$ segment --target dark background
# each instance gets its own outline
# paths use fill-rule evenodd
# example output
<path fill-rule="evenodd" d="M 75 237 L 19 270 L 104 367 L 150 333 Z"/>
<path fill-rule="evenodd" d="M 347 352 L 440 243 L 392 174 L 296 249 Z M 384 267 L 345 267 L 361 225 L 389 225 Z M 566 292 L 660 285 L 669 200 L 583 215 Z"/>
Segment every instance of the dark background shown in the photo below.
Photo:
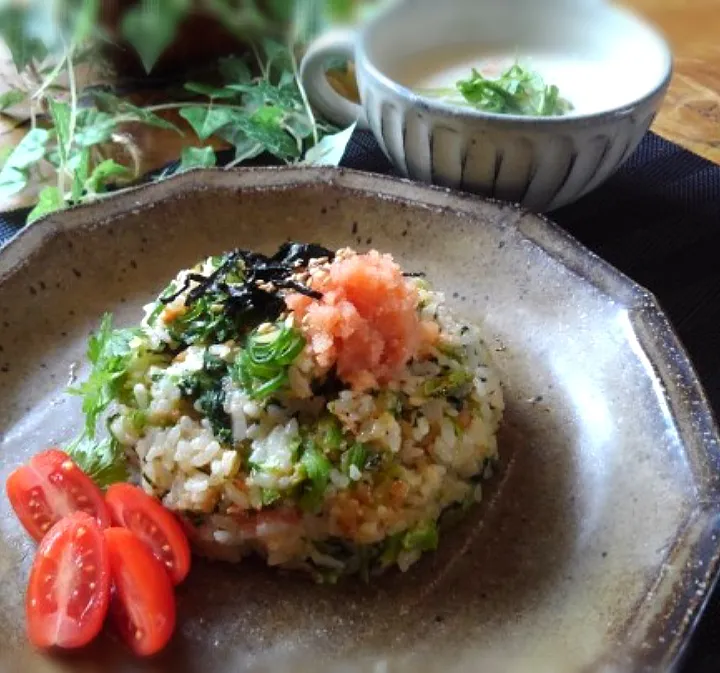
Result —
<path fill-rule="evenodd" d="M 550 217 L 593 251 L 655 294 L 672 321 L 696 368 L 716 414 L 720 418 L 720 232 L 720 167 L 713 164 L 649 133 L 633 156 L 608 182 L 576 203 L 550 213 Z M 720 592 L 718 588 L 714 593 L 690 643 L 679 669 L 679 673 L 720 673 Z M 391 174 L 391 167 L 369 133 L 357 133 L 347 151 L 343 165 L 357 169 Z M 27 211 L 0 214 L 0 243 L 19 230 Z"/>

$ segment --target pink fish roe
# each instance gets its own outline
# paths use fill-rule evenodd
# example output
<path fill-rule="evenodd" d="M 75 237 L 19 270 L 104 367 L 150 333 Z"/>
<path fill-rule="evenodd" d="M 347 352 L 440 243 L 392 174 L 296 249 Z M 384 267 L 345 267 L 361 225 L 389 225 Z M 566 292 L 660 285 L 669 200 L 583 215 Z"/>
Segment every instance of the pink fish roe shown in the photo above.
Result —
<path fill-rule="evenodd" d="M 287 295 L 286 302 L 309 343 L 317 364 L 326 369 L 336 365 L 339 378 L 358 390 L 365 390 L 390 381 L 397 376 L 410 359 L 438 339 L 439 329 L 436 322 L 421 322 L 418 313 L 418 291 L 413 282 L 407 280 L 391 255 L 372 251 L 364 255 L 346 250 L 340 252 L 334 261 L 311 279 L 311 287 L 323 294 L 322 299 L 315 300 L 299 294 Z"/>

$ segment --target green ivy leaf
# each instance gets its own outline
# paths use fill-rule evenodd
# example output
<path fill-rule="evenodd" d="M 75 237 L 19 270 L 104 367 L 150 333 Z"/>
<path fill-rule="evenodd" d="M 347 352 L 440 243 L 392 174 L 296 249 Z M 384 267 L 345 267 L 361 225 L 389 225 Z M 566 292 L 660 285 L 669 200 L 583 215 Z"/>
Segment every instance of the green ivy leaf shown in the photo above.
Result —
<path fill-rule="evenodd" d="M 90 149 L 85 148 L 76 154 L 77 158 L 77 167 L 74 167 L 73 180 L 71 194 L 72 201 L 76 203 L 80 201 L 84 192 L 85 184 L 88 177 L 90 158 Z"/>
<path fill-rule="evenodd" d="M 70 148 L 69 146 L 70 122 L 71 113 L 69 104 L 53 98 L 47 98 L 51 116 L 53 120 L 58 139 L 58 146 L 60 157 L 63 162 L 67 160 Z"/>
<path fill-rule="evenodd" d="M 85 189 L 91 193 L 98 193 L 102 192 L 111 178 L 127 176 L 131 172 L 128 168 L 118 163 L 111 159 L 106 159 L 96 166 L 85 183 Z"/>
<path fill-rule="evenodd" d="M 40 161 L 45 157 L 47 143 L 51 135 L 49 130 L 37 128 L 28 132 L 8 157 L 0 171 L 0 198 L 6 198 L 20 192 L 28 183 L 27 170 L 31 165 Z"/>
<path fill-rule="evenodd" d="M 121 26 L 121 33 L 135 49 L 140 57 L 146 72 L 150 72 L 161 55 L 174 39 L 180 22 L 187 12 L 189 5 L 189 0 L 142 0 L 140 4 L 126 11 L 122 19 Z"/>
<path fill-rule="evenodd" d="M 0 94 L 0 111 L 4 111 L 24 101 L 27 97 L 26 93 L 16 90 L 10 90 Z"/>
<path fill-rule="evenodd" d="M 117 123 L 112 115 L 94 108 L 87 108 L 78 112 L 77 119 L 76 132 L 74 138 L 75 143 L 81 147 L 89 147 L 101 143 L 106 142 L 110 140 L 113 132 L 117 127 Z"/>
<path fill-rule="evenodd" d="M 196 168 L 208 168 L 216 166 L 216 157 L 212 147 L 194 148 L 196 147 L 187 147 L 183 149 L 181 156 L 181 163 L 178 172 L 182 172 Z"/>
<path fill-rule="evenodd" d="M 122 121 L 137 121 L 152 126 L 175 131 L 182 134 L 181 130 L 177 126 L 157 115 L 153 112 L 144 108 L 135 105 L 111 93 L 103 91 L 93 91 L 91 95 L 93 96 L 102 112 L 108 113 L 116 117 L 122 117 Z"/>
<path fill-rule="evenodd" d="M 0 198 L 6 198 L 15 194 L 23 190 L 27 185 L 28 181 L 28 177 L 25 171 L 15 168 L 6 164 L 0 172 Z"/>
<path fill-rule="evenodd" d="M 231 89 L 224 87 L 216 87 L 197 82 L 189 82 L 184 85 L 185 89 L 194 93 L 198 93 L 214 99 L 221 99 L 234 98 L 238 96 L 237 92 Z"/>
<path fill-rule="evenodd" d="M 57 186 L 46 186 L 40 191 L 38 202 L 31 212 L 27 215 L 27 224 L 30 224 L 50 213 L 64 208 L 65 204 L 63 196 Z"/>
<path fill-rule="evenodd" d="M 232 144 L 235 149 L 235 162 L 238 164 L 256 157 L 262 154 L 265 150 L 263 146 L 255 140 L 248 137 L 246 133 L 238 128 L 234 127 L 226 127 L 216 134 L 221 138 Z"/>
<path fill-rule="evenodd" d="M 320 166 L 338 166 L 341 162 L 354 131 L 356 127 L 356 122 L 346 129 L 336 134 L 326 136 L 316 145 L 310 149 L 308 151 L 303 162 L 305 165 Z"/>
<path fill-rule="evenodd" d="M 179 114 L 189 122 L 193 129 L 200 139 L 204 140 L 208 138 L 221 128 L 233 122 L 239 115 L 243 115 L 243 112 L 232 108 L 220 106 L 216 107 L 193 106 L 180 109 Z"/>
<path fill-rule="evenodd" d="M 280 159 L 286 160 L 300 156 L 300 150 L 297 144 L 281 125 L 284 114 L 282 109 L 272 106 L 268 106 L 259 109 L 252 115 L 248 117 L 238 117 L 233 121 L 237 128 L 245 133 L 248 138 L 262 145 L 264 149 Z"/>
<path fill-rule="evenodd" d="M 302 101 L 293 78 L 291 86 L 278 87 L 265 80 L 260 80 L 252 84 L 240 85 L 228 85 L 227 88 L 245 94 L 244 99 L 245 103 L 250 107 L 260 107 L 267 104 L 281 107 L 290 110 L 302 109 Z"/>
<path fill-rule="evenodd" d="M 245 60 L 236 56 L 231 56 L 219 59 L 219 70 L 222 77 L 226 83 L 239 84 L 250 83 L 252 79 L 252 74 Z"/>
<path fill-rule="evenodd" d="M 41 61 L 47 57 L 47 50 L 41 40 L 31 35 L 29 28 L 31 24 L 32 14 L 29 8 L 16 5 L 6 6 L 0 10 L 0 32 L 11 53 L 16 69 L 21 73 L 32 60 Z"/>

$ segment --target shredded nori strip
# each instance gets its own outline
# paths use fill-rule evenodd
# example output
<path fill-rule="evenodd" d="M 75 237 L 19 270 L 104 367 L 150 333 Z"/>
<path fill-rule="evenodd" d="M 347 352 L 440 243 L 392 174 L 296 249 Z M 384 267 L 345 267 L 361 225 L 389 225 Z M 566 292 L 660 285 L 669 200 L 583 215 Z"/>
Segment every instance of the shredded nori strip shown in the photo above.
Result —
<path fill-rule="evenodd" d="M 311 259 L 326 258 L 330 261 L 335 258 L 333 252 L 319 245 L 285 242 L 272 257 L 239 248 L 226 254 L 220 266 L 207 276 L 196 273 L 188 273 L 181 288 L 171 294 L 159 297 L 160 303 L 167 305 L 187 291 L 186 305 L 190 307 L 204 297 L 212 297 L 213 301 L 222 304 L 229 317 L 237 324 L 246 324 L 250 327 L 258 322 L 275 320 L 285 308 L 284 299 L 277 293 L 281 289 L 292 290 L 314 299 L 320 299 L 323 295 L 291 278 L 300 269 L 307 266 Z M 241 282 L 228 282 L 228 276 L 238 270 L 239 262 L 243 268 L 243 278 Z M 187 292 L 192 283 L 197 284 Z"/>

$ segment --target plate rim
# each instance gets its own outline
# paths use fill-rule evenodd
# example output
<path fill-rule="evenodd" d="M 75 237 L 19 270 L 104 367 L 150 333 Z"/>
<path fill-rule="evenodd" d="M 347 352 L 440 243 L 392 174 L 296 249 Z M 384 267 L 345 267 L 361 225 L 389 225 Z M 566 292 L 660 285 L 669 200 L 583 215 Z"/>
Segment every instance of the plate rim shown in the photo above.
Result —
<path fill-rule="evenodd" d="M 714 413 L 691 359 L 656 296 L 596 254 L 546 216 L 530 212 L 518 205 L 412 181 L 404 178 L 335 167 L 253 167 L 231 169 L 194 169 L 159 182 L 142 184 L 95 202 L 55 212 L 20 230 L 0 248 L 0 285 L 18 269 L 28 263 L 34 253 L 48 240 L 61 233 L 105 226 L 126 213 L 151 209 L 167 200 L 213 189 L 232 189 L 238 192 L 276 191 L 318 185 L 333 186 L 372 197 L 439 211 L 447 211 L 478 219 L 487 211 L 501 214 L 499 224 L 518 230 L 527 240 L 611 299 L 626 307 L 637 340 L 653 369 L 648 375 L 665 384 L 659 392 L 669 404 L 680 439 L 688 452 L 697 453 L 691 466 L 696 480 L 703 480 L 712 497 L 698 500 L 690 513 L 690 518 L 716 515 L 715 527 L 720 531 L 720 480 L 696 472 L 711 463 L 720 466 L 720 435 Z M 680 585 L 679 602 L 664 622 L 665 641 L 648 647 L 655 662 L 670 667 L 680 661 L 720 576 L 720 545 L 709 551 L 701 570 L 675 581 Z M 702 598 L 695 595 L 699 578 L 704 578 L 706 590 Z M 651 339 L 649 335 L 654 329 L 660 339 Z M 709 536 L 711 529 L 708 524 L 702 534 Z"/>

